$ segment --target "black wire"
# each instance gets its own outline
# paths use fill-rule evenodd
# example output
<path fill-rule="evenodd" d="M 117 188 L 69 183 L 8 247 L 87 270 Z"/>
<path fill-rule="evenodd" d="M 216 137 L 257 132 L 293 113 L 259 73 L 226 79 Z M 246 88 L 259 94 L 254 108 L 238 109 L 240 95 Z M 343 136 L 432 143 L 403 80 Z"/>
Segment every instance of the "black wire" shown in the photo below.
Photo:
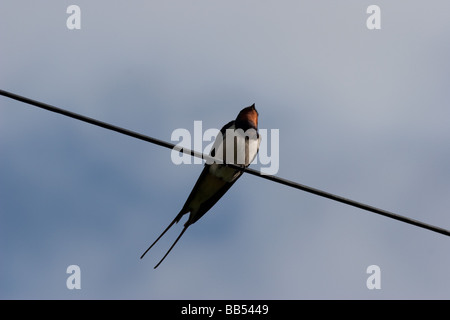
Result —
<path fill-rule="evenodd" d="M 450 231 L 443 228 L 432 225 L 416 220 L 409 218 L 381 209 L 359 202 L 304 185 L 285 179 L 276 176 L 268 175 L 264 175 L 260 172 L 250 168 L 243 168 L 237 165 L 231 164 L 227 164 L 227 166 L 243 171 L 252 175 L 285 185 L 294 188 L 336 201 L 365 210 L 429 230 L 445 235 L 450 237 Z M 116 126 L 53 106 L 12 93 L 0 89 L 0 95 L 60 114 L 110 130 L 164 147 L 182 152 L 190 155 L 219 163 L 221 163 L 221 160 L 213 158 L 208 155 L 172 144 L 167 142 Z"/>

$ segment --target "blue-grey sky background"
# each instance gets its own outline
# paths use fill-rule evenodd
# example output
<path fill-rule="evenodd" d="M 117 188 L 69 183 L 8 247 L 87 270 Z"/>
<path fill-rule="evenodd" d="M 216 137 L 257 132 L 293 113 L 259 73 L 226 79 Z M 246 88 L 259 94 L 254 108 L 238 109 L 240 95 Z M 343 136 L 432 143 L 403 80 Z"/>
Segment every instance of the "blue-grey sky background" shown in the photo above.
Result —
<path fill-rule="evenodd" d="M 450 26 L 448 1 L 188 1 L 5 1 L 0 2 L 0 88 L 167 141 L 176 128 L 192 129 L 195 120 L 203 120 L 203 128 L 218 128 L 236 117 L 239 110 L 255 102 L 260 115 L 260 128 L 280 130 L 280 168 L 277 175 L 450 230 Z M 0 96 L 0 299 L 450 299 L 450 238 L 245 174 L 211 211 L 189 229 L 159 269 L 153 269 L 183 227 L 178 223 L 142 261 L 138 257 L 179 212 L 203 167 L 199 165 L 173 165 L 168 150 Z M 66 268 L 73 263 L 81 267 L 81 290 L 66 289 Z M 373 3 L 381 7 L 381 30 L 366 29 L 367 7 Z M 72 3 L 81 6 L 81 30 L 66 29 L 67 9 Z M 381 290 L 368 290 L 366 267 L 375 264 L 381 268 Z"/>

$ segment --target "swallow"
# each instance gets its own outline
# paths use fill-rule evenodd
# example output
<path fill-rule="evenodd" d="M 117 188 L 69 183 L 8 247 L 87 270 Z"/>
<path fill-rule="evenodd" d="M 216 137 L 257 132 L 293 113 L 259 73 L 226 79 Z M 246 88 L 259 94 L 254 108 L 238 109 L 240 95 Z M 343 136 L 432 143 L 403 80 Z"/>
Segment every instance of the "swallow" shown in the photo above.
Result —
<path fill-rule="evenodd" d="M 164 260 L 185 232 L 189 226 L 193 224 L 198 220 L 215 205 L 220 198 L 227 192 L 243 173 L 241 170 L 227 166 L 227 163 L 232 163 L 241 167 L 248 167 L 258 153 L 260 144 L 260 136 L 258 132 L 258 113 L 254 104 L 241 110 L 235 120 L 233 120 L 224 125 L 218 134 L 212 147 L 210 152 L 210 156 L 217 160 L 213 161 L 207 160 L 199 177 L 185 203 L 179 213 L 169 225 L 141 256 L 141 260 L 145 255 L 174 224 L 179 222 L 183 215 L 190 213 L 188 218 L 181 232 L 164 256 L 154 268 L 156 269 Z"/>

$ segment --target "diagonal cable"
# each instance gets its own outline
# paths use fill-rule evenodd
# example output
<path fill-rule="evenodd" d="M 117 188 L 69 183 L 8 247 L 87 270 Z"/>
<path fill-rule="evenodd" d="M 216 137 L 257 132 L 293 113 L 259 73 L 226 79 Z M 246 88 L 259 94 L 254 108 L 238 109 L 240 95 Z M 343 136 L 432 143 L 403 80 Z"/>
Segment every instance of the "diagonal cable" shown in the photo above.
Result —
<path fill-rule="evenodd" d="M 314 188 L 272 175 L 264 175 L 259 171 L 249 168 L 244 168 L 231 163 L 225 165 L 240 170 L 255 176 L 307 192 L 339 202 L 368 211 L 406 223 L 445 235 L 450 237 L 450 230 L 435 226 L 388 211 L 346 198 Z M 60 108 L 0 89 L 0 95 L 28 104 L 53 112 L 101 127 L 110 130 L 138 139 L 167 148 L 182 152 L 211 162 L 222 163 L 222 160 L 214 158 L 206 154 L 178 146 L 171 143 L 148 136 L 104 122 L 75 113 Z"/>

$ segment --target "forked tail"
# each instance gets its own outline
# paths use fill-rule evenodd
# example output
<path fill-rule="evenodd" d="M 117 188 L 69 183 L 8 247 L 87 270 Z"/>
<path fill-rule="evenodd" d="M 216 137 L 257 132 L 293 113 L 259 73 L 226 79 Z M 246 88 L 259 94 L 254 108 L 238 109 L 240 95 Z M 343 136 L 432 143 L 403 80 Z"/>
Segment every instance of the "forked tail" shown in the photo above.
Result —
<path fill-rule="evenodd" d="M 141 256 L 140 259 L 142 259 L 145 255 L 160 239 L 175 223 L 178 223 L 181 218 L 186 212 L 183 207 L 183 209 L 182 210 L 169 225 L 161 234 L 148 248 Z M 184 226 L 183 230 L 182 231 L 175 241 L 164 256 L 154 268 L 156 269 L 166 257 L 170 252 L 181 237 L 191 223 L 187 222 Z"/>
<path fill-rule="evenodd" d="M 173 248 L 184 233 L 188 227 L 189 225 L 188 226 L 184 226 L 184 227 L 180 234 L 169 249 L 163 257 L 154 268 L 155 269 L 160 265 Z"/>
<path fill-rule="evenodd" d="M 171 227 L 178 219 L 177 218 L 179 217 L 176 217 L 162 233 L 148 248 L 141 256 L 140 259 L 142 259 L 145 255 L 159 240 Z"/>

